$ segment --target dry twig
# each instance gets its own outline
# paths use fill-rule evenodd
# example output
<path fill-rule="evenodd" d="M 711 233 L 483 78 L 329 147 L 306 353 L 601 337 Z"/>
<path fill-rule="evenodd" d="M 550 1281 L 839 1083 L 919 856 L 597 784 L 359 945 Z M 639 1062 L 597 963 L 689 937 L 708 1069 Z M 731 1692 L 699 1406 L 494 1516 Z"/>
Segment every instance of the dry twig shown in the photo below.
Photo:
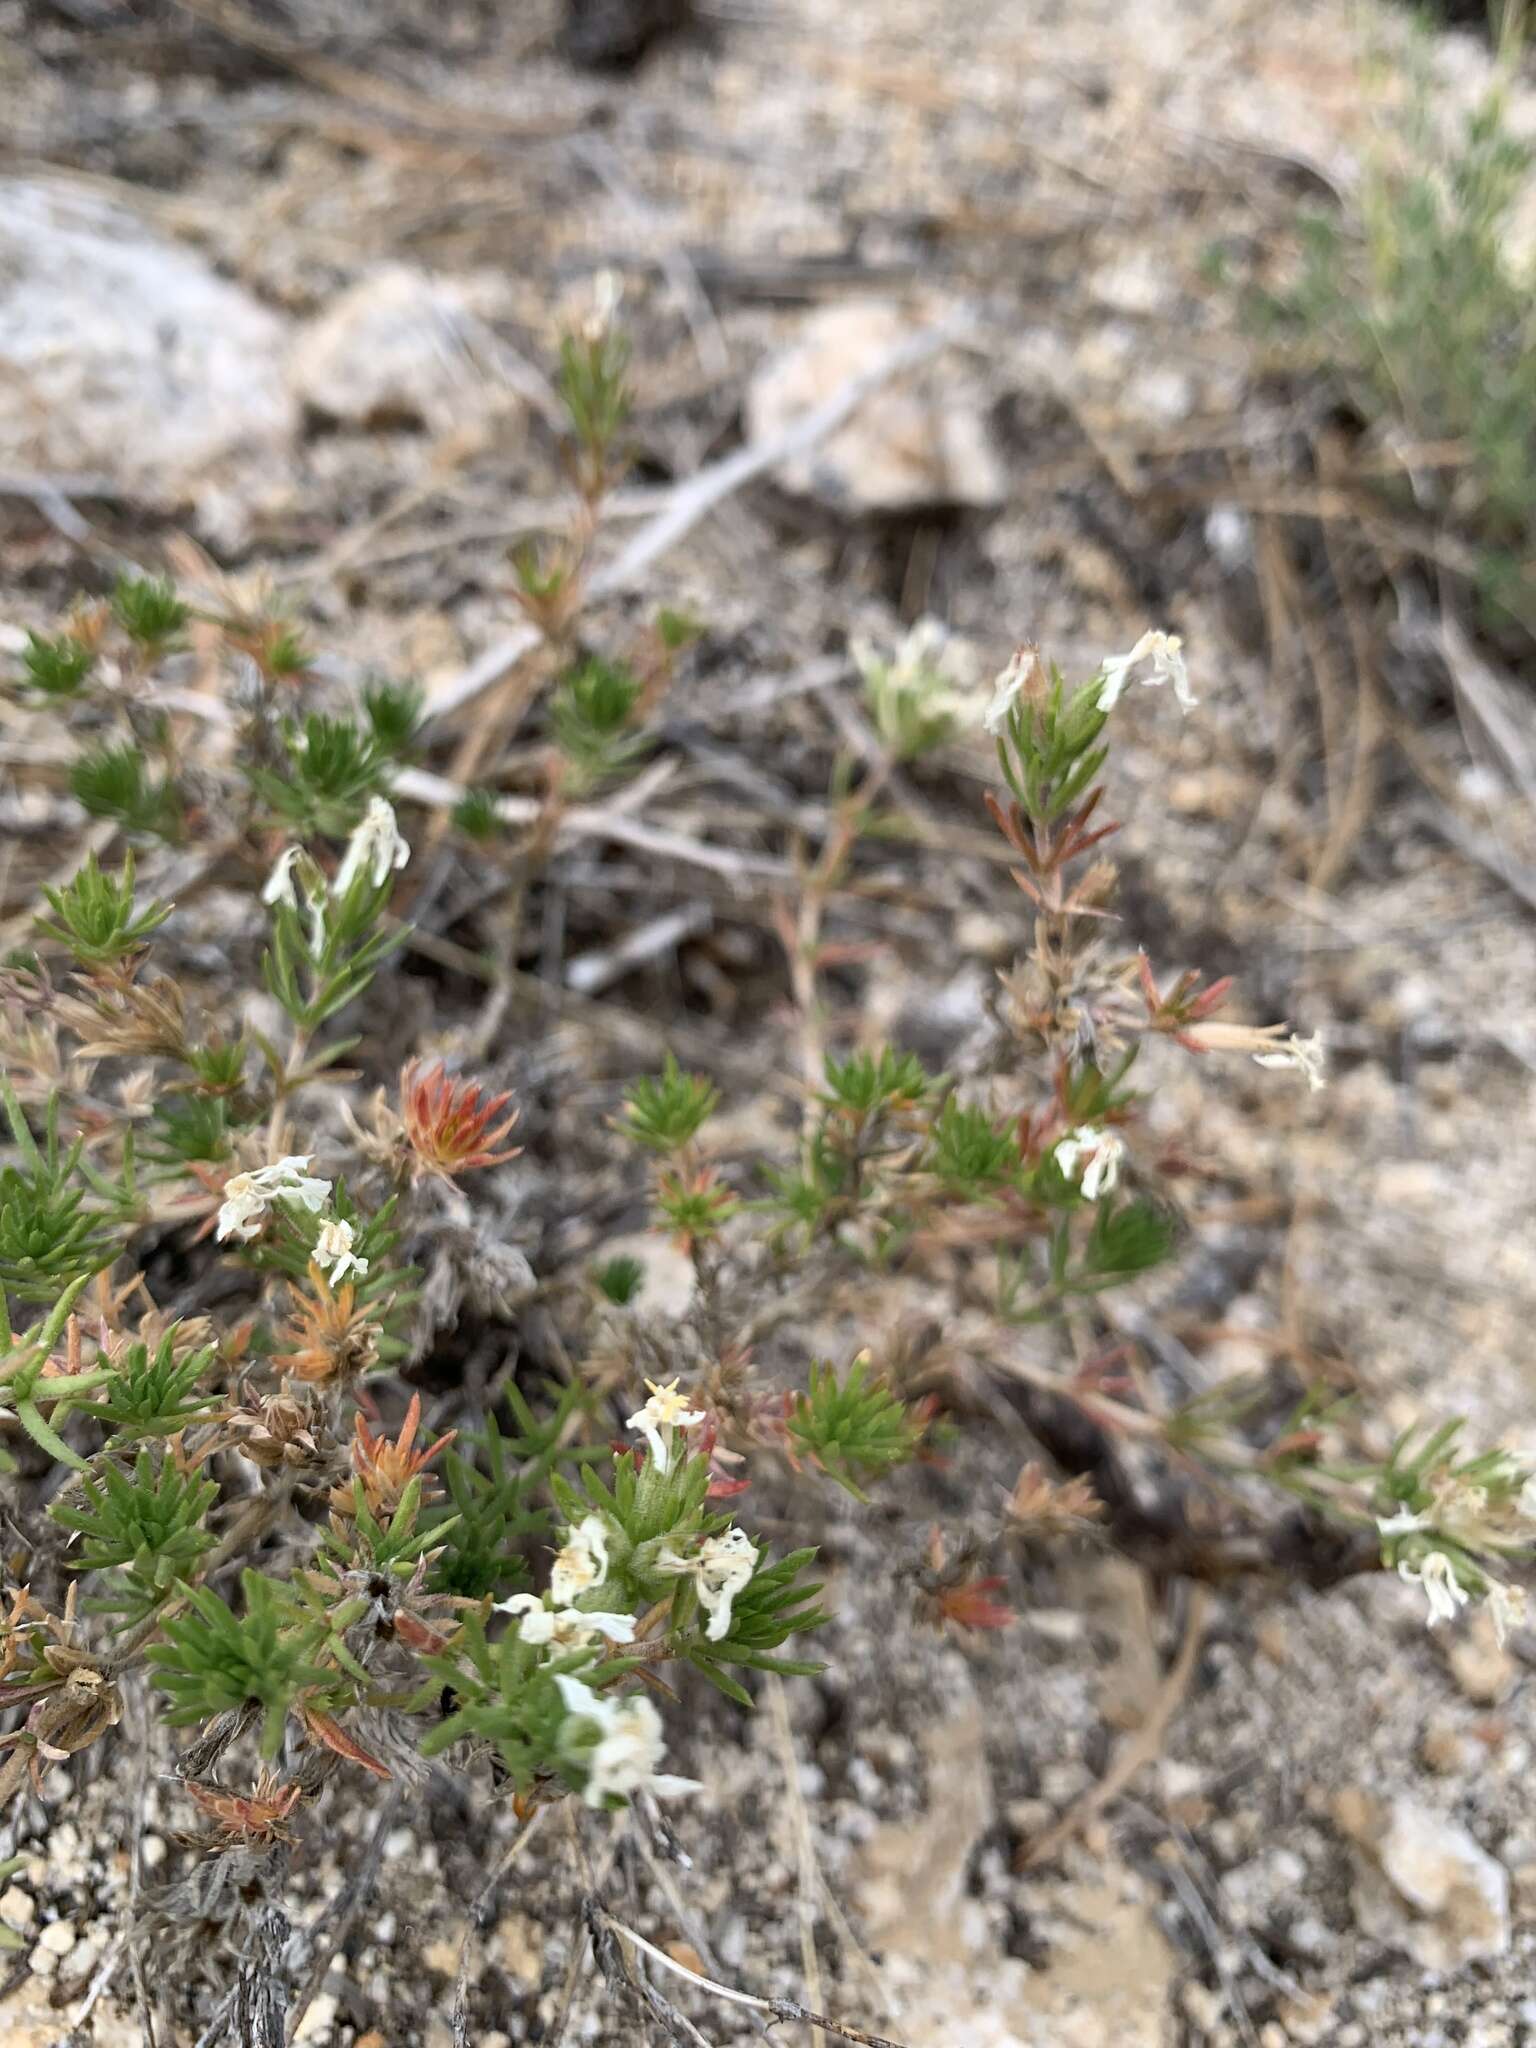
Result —
<path fill-rule="evenodd" d="M 718 1997 L 756 2012 L 768 2014 L 775 2022 L 805 2024 L 854 2044 L 856 2048 L 904 2048 L 902 2043 L 819 2013 L 797 2001 L 783 1998 L 763 1998 L 730 1987 L 691 1969 L 644 1938 L 609 1913 L 598 1898 L 589 1896 L 584 1913 L 594 1941 L 605 1931 L 638 1949 L 664 1968 Z"/>

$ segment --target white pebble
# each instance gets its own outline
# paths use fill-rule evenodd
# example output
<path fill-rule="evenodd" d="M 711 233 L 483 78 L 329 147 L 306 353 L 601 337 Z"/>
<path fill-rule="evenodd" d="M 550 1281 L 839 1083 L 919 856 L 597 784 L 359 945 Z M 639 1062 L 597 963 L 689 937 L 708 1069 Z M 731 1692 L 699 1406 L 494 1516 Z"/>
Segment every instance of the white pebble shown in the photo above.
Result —
<path fill-rule="evenodd" d="M 75 1945 L 77 1937 L 73 1922 L 61 1918 L 45 1927 L 39 1937 L 40 1945 L 58 1956 L 67 1955 Z"/>

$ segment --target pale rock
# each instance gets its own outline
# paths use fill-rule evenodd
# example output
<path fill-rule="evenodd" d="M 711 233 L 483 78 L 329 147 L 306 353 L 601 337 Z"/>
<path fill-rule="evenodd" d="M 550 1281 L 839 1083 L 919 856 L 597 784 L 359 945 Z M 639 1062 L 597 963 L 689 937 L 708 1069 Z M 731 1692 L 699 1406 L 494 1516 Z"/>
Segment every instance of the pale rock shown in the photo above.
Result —
<path fill-rule="evenodd" d="M 423 1960 L 429 1968 L 451 1977 L 456 1974 L 462 1943 L 462 1937 L 449 1938 L 441 1937 L 426 1945 L 422 1951 Z"/>
<path fill-rule="evenodd" d="M 1139 414 L 1155 424 L 1172 425 L 1186 420 L 1196 410 L 1197 394 L 1194 379 L 1186 372 L 1170 365 L 1158 365 L 1141 372 L 1131 379 L 1123 394 L 1127 410 Z"/>
<path fill-rule="evenodd" d="M 634 1304 L 645 1313 L 673 1319 L 685 1315 L 693 1299 L 697 1276 L 691 1259 L 670 1240 L 652 1232 L 636 1232 L 603 1242 L 598 1262 L 604 1265 L 620 1257 L 633 1259 L 640 1267 L 644 1278 Z"/>
<path fill-rule="evenodd" d="M 541 1980 L 544 1944 L 542 1930 L 537 1922 L 525 1913 L 513 1912 L 504 1916 L 498 1924 L 491 1946 L 495 1960 L 509 1976 L 529 1989 L 536 1989 Z"/>
<path fill-rule="evenodd" d="M 23 1929 L 30 1925 L 36 1916 L 37 1906 L 34 1897 L 28 1892 L 13 1884 L 0 1894 L 0 1923 L 5 1923 L 16 1929 Z"/>
<path fill-rule="evenodd" d="M 1356 1840 L 1356 1877 L 1353 1900 L 1357 1920 L 1365 1934 L 1407 1952 L 1422 1968 L 1441 1973 L 1453 1971 L 1472 1961 L 1504 1954 L 1510 1943 L 1509 1874 L 1462 1826 L 1409 1799 L 1398 1799 L 1384 1809 L 1366 1801 L 1349 1815 L 1360 1824 L 1348 1829 Z"/>
<path fill-rule="evenodd" d="M 992 965 L 1005 965 L 1022 950 L 1019 920 L 996 916 L 989 912 L 972 910 L 960 913 L 955 930 L 958 949 L 965 956 L 983 960 Z"/>
<path fill-rule="evenodd" d="M 338 2014 L 338 1999 L 333 1994 L 323 1991 L 313 1999 L 299 2024 L 294 2037 L 295 2042 L 322 2043 L 330 2039 Z"/>
<path fill-rule="evenodd" d="M 56 1956 L 61 1957 L 68 1954 L 75 1946 L 77 1935 L 73 1923 L 66 1919 L 60 1919 L 45 1926 L 39 1936 L 39 1944 Z"/>
<path fill-rule="evenodd" d="M 178 504 L 200 495 L 213 468 L 228 464 L 271 471 L 285 462 L 298 417 L 280 372 L 288 324 L 213 270 L 198 254 L 164 238 L 134 214 L 90 195 L 10 179 L 0 182 L 0 467 L 105 477 L 143 501 Z"/>
<path fill-rule="evenodd" d="M 1154 312 L 1166 306 L 1172 296 L 1174 274 L 1163 251 L 1149 242 L 1100 268 L 1089 281 L 1090 292 L 1098 303 L 1116 313 L 1142 315 Z"/>
<path fill-rule="evenodd" d="M 1478 1751 L 1473 1739 L 1448 1716 L 1436 1715 L 1426 1723 L 1420 1745 L 1420 1753 L 1426 1766 L 1440 1776 L 1453 1776 L 1466 1773 L 1475 1767 Z"/>
<path fill-rule="evenodd" d="M 1514 1657 L 1498 1642 L 1488 1610 L 1480 1605 L 1455 1632 L 1447 1632 L 1442 1640 L 1446 1661 L 1460 1689 L 1473 1703 L 1490 1706 L 1502 1703 L 1513 1690 L 1518 1673 Z"/>
<path fill-rule="evenodd" d="M 981 404 L 949 360 L 941 355 L 876 389 L 839 430 L 804 453 L 785 460 L 774 472 L 776 482 L 789 493 L 812 498 L 848 516 L 947 506 L 992 507 L 1006 495 L 1006 481 Z M 757 370 L 746 394 L 746 425 L 751 441 L 771 440 L 901 345 L 915 330 L 915 322 L 893 304 L 864 300 L 825 307 L 805 320 L 795 341 Z"/>
<path fill-rule="evenodd" d="M 520 406 L 502 382 L 486 374 L 486 332 L 466 287 L 400 264 L 382 264 L 333 300 L 296 338 L 288 363 L 289 388 L 306 406 L 328 418 L 356 427 L 418 425 L 443 433 L 484 412 L 489 405 Z"/>

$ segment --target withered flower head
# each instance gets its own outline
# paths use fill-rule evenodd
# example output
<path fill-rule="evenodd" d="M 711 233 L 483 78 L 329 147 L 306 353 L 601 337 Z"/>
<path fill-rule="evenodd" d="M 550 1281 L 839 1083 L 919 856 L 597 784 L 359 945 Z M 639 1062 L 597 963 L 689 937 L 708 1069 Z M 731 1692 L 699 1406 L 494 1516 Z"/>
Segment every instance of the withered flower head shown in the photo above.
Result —
<path fill-rule="evenodd" d="M 441 1062 L 424 1071 L 414 1058 L 403 1067 L 400 1078 L 401 1112 L 417 1175 L 451 1179 L 459 1172 L 497 1164 L 516 1156 L 520 1148 L 494 1149 L 516 1121 L 515 1109 L 497 1125 L 494 1120 L 510 1100 L 510 1091 L 484 1098 L 479 1084 L 450 1078 Z"/>
<path fill-rule="evenodd" d="M 145 986 L 115 975 L 109 983 L 103 978 L 82 979 L 85 995 L 60 995 L 55 1006 L 60 1021 L 80 1039 L 79 1056 L 92 1059 L 105 1057 L 180 1058 L 187 1047 L 184 1000 L 177 984 L 164 976 Z"/>
<path fill-rule="evenodd" d="M 394 1513 L 410 1483 L 452 1442 L 457 1431 L 449 1431 L 426 1449 L 413 1448 L 421 1412 L 420 1393 L 413 1395 L 396 1441 L 374 1435 L 361 1412 L 356 1417 L 351 1459 L 354 1476 L 361 1481 L 369 1511 L 382 1521 Z M 345 1517 L 354 1508 L 351 1482 L 336 1486 L 331 1496 L 332 1509 Z M 436 1489 L 424 1482 L 423 1494 Z"/>
<path fill-rule="evenodd" d="M 235 1448 L 265 1470 L 282 1466 L 298 1470 L 312 1467 L 323 1458 L 314 1430 L 315 1418 L 307 1401 L 281 1395 L 267 1398 L 237 1412 L 230 1420 L 231 1428 L 239 1433 Z"/>
<path fill-rule="evenodd" d="M 348 1284 L 333 1291 L 313 1261 L 308 1268 L 311 1295 L 298 1295 L 284 1330 L 291 1347 L 273 1360 L 280 1371 L 312 1384 L 340 1383 L 357 1377 L 376 1364 L 379 1353 L 379 1330 L 372 1307 L 357 1307 L 355 1286 Z"/>
<path fill-rule="evenodd" d="M 187 1781 L 186 1790 L 217 1830 L 215 1847 L 270 1846 L 295 1839 L 287 1824 L 303 1792 L 298 1781 L 282 1784 L 271 1770 L 262 1768 L 250 1793 L 241 1795 L 218 1786 Z"/>
<path fill-rule="evenodd" d="M 115 1685 L 91 1653 L 57 1640 L 34 1646 L 35 1664 L 0 1687 L 0 1708 L 30 1704 L 23 1726 L 0 1738 L 0 1749 L 11 1748 L 16 1752 L 0 1773 L 0 1808 L 29 1768 L 34 1788 L 40 1792 L 43 1768 L 89 1747 L 121 1719 L 121 1701 Z M 70 1621 L 44 1616 L 43 1625 L 60 1636 L 70 1633 Z M 13 1622 L 34 1605 L 23 1590 L 12 1613 Z"/>
<path fill-rule="evenodd" d="M 1106 1509 L 1087 1478 L 1080 1476 L 1061 1482 L 1053 1482 L 1038 1462 L 1030 1461 L 1021 1470 L 1004 1512 L 1013 1527 L 1044 1536 L 1063 1533 L 1099 1521 Z"/>

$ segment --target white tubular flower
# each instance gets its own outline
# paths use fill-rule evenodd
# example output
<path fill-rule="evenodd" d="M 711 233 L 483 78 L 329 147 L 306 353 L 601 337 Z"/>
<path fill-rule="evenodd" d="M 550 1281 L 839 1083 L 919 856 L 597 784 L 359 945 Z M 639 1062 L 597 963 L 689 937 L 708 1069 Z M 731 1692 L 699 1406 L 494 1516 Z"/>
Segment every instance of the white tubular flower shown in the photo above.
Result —
<path fill-rule="evenodd" d="M 1086 1199 L 1094 1201 L 1117 1186 L 1126 1149 L 1123 1141 L 1114 1132 L 1090 1126 L 1080 1126 L 1070 1132 L 1054 1148 L 1055 1161 L 1069 1180 L 1077 1178 L 1081 1166 L 1080 1188 Z"/>
<path fill-rule="evenodd" d="M 706 1631 L 708 1639 L 719 1642 L 729 1634 L 734 1598 L 751 1581 L 759 1553 L 741 1529 L 734 1527 L 719 1535 L 704 1540 L 694 1564 L 695 1582 L 700 1603 L 710 1617 Z"/>
<path fill-rule="evenodd" d="M 1489 1581 L 1486 1592 L 1486 1604 L 1497 1643 L 1500 1648 L 1504 1647 L 1509 1634 L 1524 1624 L 1526 1616 L 1527 1596 L 1524 1587 Z"/>
<path fill-rule="evenodd" d="M 1316 1092 L 1327 1086 L 1324 1071 L 1325 1055 L 1321 1036 L 1315 1033 L 1309 1040 L 1294 1034 L 1273 1050 L 1253 1053 L 1254 1062 L 1262 1067 L 1276 1070 L 1293 1069 L 1303 1074 L 1310 1091 Z"/>
<path fill-rule="evenodd" d="M 399 832 L 395 812 L 387 800 L 375 795 L 369 801 L 364 817 L 352 833 L 332 887 L 333 896 L 344 896 L 360 872 L 366 871 L 374 888 L 382 885 L 392 870 L 403 868 L 410 856 L 410 847 Z"/>
<path fill-rule="evenodd" d="M 369 1269 L 369 1259 L 354 1252 L 354 1233 L 350 1224 L 341 1219 L 335 1219 L 322 1225 L 312 1256 L 317 1267 L 326 1274 L 333 1285 L 339 1286 L 350 1272 L 360 1278 L 365 1277 Z"/>
<path fill-rule="evenodd" d="M 665 1746 L 660 1718 L 650 1701 L 636 1694 L 620 1698 L 598 1696 L 576 1678 L 562 1674 L 554 1679 L 571 1718 L 596 1724 L 600 1735 L 586 1758 L 587 1776 L 582 1798 L 587 1806 L 600 1809 L 613 1797 L 627 1798 L 642 1788 L 662 1796 L 699 1790 L 698 1782 L 657 1772 Z"/>
<path fill-rule="evenodd" d="M 331 1182 L 308 1175 L 309 1155 L 293 1155 L 268 1166 L 231 1176 L 225 1185 L 216 1230 L 217 1239 L 249 1242 L 259 1233 L 271 1202 L 279 1196 L 297 1202 L 311 1213 L 318 1213 L 331 1198 Z"/>
<path fill-rule="evenodd" d="M 495 1611 L 515 1617 L 521 1640 L 536 1648 L 551 1645 L 562 1650 L 586 1647 L 597 1636 L 623 1644 L 633 1641 L 636 1623 L 630 1615 L 595 1610 L 588 1612 L 567 1607 L 550 1607 L 536 1594 L 518 1594 L 496 1604 Z"/>
<path fill-rule="evenodd" d="M 218 1213 L 217 1238 L 221 1241 L 232 1239 L 247 1243 L 259 1233 L 266 1211 L 266 1197 L 257 1185 L 255 1175 L 245 1172 L 231 1176 L 223 1190 L 223 1200 Z"/>
<path fill-rule="evenodd" d="M 293 873 L 294 867 L 303 855 L 304 849 L 297 844 L 284 850 L 277 860 L 261 893 L 261 901 L 270 906 L 284 905 L 297 909 L 299 905 L 298 895 Z"/>
<path fill-rule="evenodd" d="M 675 1428 L 690 1429 L 706 1420 L 703 1412 L 689 1410 L 686 1397 L 677 1391 L 678 1382 L 675 1378 L 661 1387 L 647 1379 L 650 1397 L 640 1409 L 627 1418 L 627 1428 L 645 1435 L 656 1470 L 664 1475 L 669 1469 Z"/>
<path fill-rule="evenodd" d="M 1423 1515 L 1408 1509 L 1401 1509 L 1389 1518 L 1377 1518 L 1378 1531 L 1383 1538 L 1389 1541 L 1398 1536 L 1418 1531 L 1430 1526 L 1428 1519 Z"/>
<path fill-rule="evenodd" d="M 264 1191 L 269 1201 L 278 1196 L 295 1202 L 312 1214 L 318 1214 L 330 1201 L 333 1186 L 329 1180 L 308 1174 L 310 1155 L 289 1155 L 269 1166 L 257 1170 L 252 1178 Z"/>
<path fill-rule="evenodd" d="M 1134 670 L 1144 662 L 1151 662 L 1151 672 L 1139 678 L 1144 686 L 1155 687 L 1171 681 L 1181 709 L 1187 712 L 1196 705 L 1182 651 L 1182 639 L 1179 635 L 1153 630 L 1144 633 L 1127 655 L 1107 659 L 1103 666 L 1104 683 L 1098 699 L 1098 710 L 1107 713 L 1113 710 Z"/>
<path fill-rule="evenodd" d="M 1040 657 L 1037 647 L 1025 646 L 1017 650 L 1007 665 L 996 678 L 993 697 L 984 715 L 983 722 L 987 733 L 999 738 L 1006 730 L 1013 708 L 1026 685 L 1040 669 Z"/>
<path fill-rule="evenodd" d="M 1431 1550 L 1416 1562 L 1401 1559 L 1397 1566 L 1398 1574 L 1405 1582 L 1418 1585 L 1424 1594 L 1428 1607 L 1426 1626 L 1433 1628 L 1441 1621 L 1454 1619 L 1459 1609 L 1467 1604 L 1470 1596 L 1456 1577 L 1451 1561 L 1443 1551 Z"/>
<path fill-rule="evenodd" d="M 609 1559 L 606 1523 L 595 1511 L 567 1533 L 566 1543 L 556 1557 L 551 1576 L 551 1592 L 557 1606 L 566 1607 L 580 1594 L 602 1584 L 607 1574 Z"/>
<path fill-rule="evenodd" d="M 709 1617 L 706 1633 L 710 1640 L 720 1641 L 729 1633 L 735 1596 L 751 1581 L 759 1553 L 742 1530 L 734 1528 L 705 1540 L 696 1553 L 687 1556 L 664 1544 L 656 1559 L 654 1569 L 662 1574 L 693 1577 L 701 1606 Z"/>

